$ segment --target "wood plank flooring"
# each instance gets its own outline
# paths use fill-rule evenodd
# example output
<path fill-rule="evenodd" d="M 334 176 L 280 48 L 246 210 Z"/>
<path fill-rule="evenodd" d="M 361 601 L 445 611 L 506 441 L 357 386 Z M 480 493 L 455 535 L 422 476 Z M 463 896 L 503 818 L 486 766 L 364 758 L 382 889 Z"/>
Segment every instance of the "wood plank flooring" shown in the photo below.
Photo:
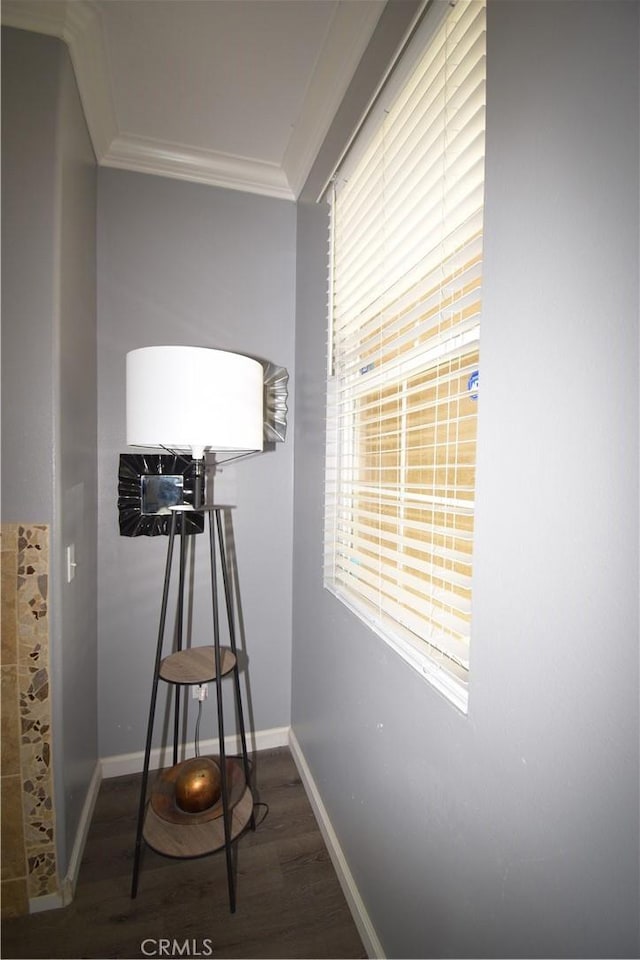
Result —
<path fill-rule="evenodd" d="M 148 956 L 177 956 L 225 958 L 362 958 L 366 955 L 288 748 L 258 753 L 255 770 L 257 799 L 270 807 L 256 807 L 257 830 L 243 835 L 237 846 L 237 912 L 229 914 L 224 852 L 191 861 L 165 859 L 147 848 L 143 854 L 137 899 L 129 899 L 140 774 L 102 782 L 81 866 L 75 900 L 66 908 L 3 921 L 2 954 L 4 960 L 93 958 L 134 960 Z"/>

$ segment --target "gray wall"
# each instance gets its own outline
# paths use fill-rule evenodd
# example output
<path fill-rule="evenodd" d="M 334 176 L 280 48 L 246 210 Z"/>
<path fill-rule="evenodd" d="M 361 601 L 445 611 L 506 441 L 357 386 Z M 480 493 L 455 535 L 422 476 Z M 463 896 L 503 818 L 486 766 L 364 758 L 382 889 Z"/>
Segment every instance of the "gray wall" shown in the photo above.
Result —
<path fill-rule="evenodd" d="M 3 450 L 2 511 L 3 522 L 18 522 L 26 518 L 51 524 L 54 511 L 53 457 L 54 443 L 54 411 L 53 402 L 55 369 L 51 362 L 56 328 L 57 309 L 54 251 L 56 239 L 55 205 L 57 172 L 54 151 L 56 132 L 60 45 L 53 40 L 2 27 L 2 187 L 2 361 L 2 446 Z M 29 374 L 29 391 L 24 391 L 26 369 Z"/>
<path fill-rule="evenodd" d="M 102 169 L 99 176 L 98 294 L 99 362 L 99 537 L 100 753 L 105 758 L 143 750 L 144 744 L 167 541 L 164 537 L 123 538 L 118 532 L 117 483 L 119 453 L 136 452 L 126 447 L 124 378 L 126 351 L 155 344 L 189 344 L 233 350 L 279 363 L 294 372 L 295 207 L 292 203 L 163 178 Z M 248 702 L 250 727 L 261 730 L 290 725 L 293 432 L 287 442 L 264 454 L 224 468 L 216 483 L 216 500 L 236 504 L 234 523 L 249 672 Z M 193 644 L 211 643 L 210 593 L 203 536 L 198 538 Z M 200 737 L 215 737 L 215 696 L 206 703 Z M 165 699 L 161 699 L 155 741 L 159 745 Z M 194 736 L 193 715 L 188 726 L 188 740 Z"/>
<path fill-rule="evenodd" d="M 636 3 L 490 2 L 488 13 L 488 88 L 485 280 L 477 527 L 469 716 L 464 718 L 321 586 L 324 426 L 326 210 L 307 201 L 298 205 L 297 355 L 292 723 L 378 934 L 389 957 L 634 957 L 638 955 L 639 845 L 638 604 L 638 7 Z"/>
<path fill-rule="evenodd" d="M 67 48 L 61 47 L 58 139 L 57 137 L 59 235 L 58 260 L 59 333 L 55 358 L 58 379 L 56 395 L 56 446 L 58 451 L 56 547 L 56 568 L 59 587 L 61 669 L 54 674 L 62 705 L 63 779 L 67 856 L 70 855 L 90 779 L 98 757 L 97 690 L 97 432 L 96 257 L 97 178 L 95 160 Z M 73 581 L 67 585 L 65 547 L 75 544 L 76 574 Z"/>
<path fill-rule="evenodd" d="M 2 513 L 4 522 L 44 522 L 51 526 L 51 598 L 52 632 L 50 638 L 56 823 L 59 873 L 66 872 L 88 786 L 97 758 L 96 496 L 97 492 L 96 416 L 96 318 L 95 287 L 96 177 L 95 161 L 66 46 L 57 40 L 3 27 L 3 256 L 2 349 Z M 76 547 L 77 575 L 71 584 L 65 583 L 65 545 L 74 542 Z"/>

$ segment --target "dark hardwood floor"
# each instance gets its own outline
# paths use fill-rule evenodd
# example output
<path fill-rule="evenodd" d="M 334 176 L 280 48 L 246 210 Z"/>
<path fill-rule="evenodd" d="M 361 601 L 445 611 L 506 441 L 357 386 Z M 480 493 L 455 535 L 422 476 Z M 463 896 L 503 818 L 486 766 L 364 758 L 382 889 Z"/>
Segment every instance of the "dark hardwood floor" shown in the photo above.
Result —
<path fill-rule="evenodd" d="M 3 921 L 2 956 L 5 960 L 28 958 L 100 958 L 187 957 L 246 958 L 362 958 L 366 956 L 290 753 L 285 748 L 257 754 L 255 773 L 257 799 L 270 807 L 256 807 L 257 830 L 245 833 L 237 845 L 237 912 L 229 914 L 224 852 L 196 860 L 172 860 L 144 849 L 137 900 L 129 899 L 140 775 L 132 775 L 102 782 L 82 862 L 75 899 L 67 908 Z"/>

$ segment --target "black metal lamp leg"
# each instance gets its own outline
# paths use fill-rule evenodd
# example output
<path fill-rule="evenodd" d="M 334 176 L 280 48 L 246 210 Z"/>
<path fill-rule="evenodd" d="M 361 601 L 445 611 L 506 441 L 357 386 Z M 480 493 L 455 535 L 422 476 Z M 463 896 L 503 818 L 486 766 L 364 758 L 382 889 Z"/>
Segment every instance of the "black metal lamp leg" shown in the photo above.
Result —
<path fill-rule="evenodd" d="M 179 585 L 178 590 L 175 632 L 175 651 L 182 651 L 184 608 L 184 592 L 186 561 L 186 546 L 187 542 L 186 527 L 186 518 L 182 515 L 180 521 L 181 527 L 180 532 Z M 181 686 L 176 683 L 174 694 L 175 699 L 174 706 L 174 730 L 173 753 L 173 764 L 177 765 L 178 761 L 179 727 L 181 690 Z"/>
<path fill-rule="evenodd" d="M 231 812 L 229 806 L 228 781 L 227 775 L 222 694 L 222 679 L 217 581 L 215 541 L 212 512 L 209 512 L 209 530 L 212 606 L 213 620 L 215 672 L 219 742 L 219 752 L 223 813 L 224 835 L 230 909 L 231 913 L 235 913 L 236 906 L 235 889 L 235 880 L 231 845 L 232 841 L 231 832 Z M 216 510 L 216 516 L 220 513 Z"/>
<path fill-rule="evenodd" d="M 246 785 L 250 785 L 250 773 L 241 693 L 237 655 L 237 649 L 235 633 L 235 623 L 233 605 L 233 599 L 231 590 L 221 512 L 220 508 L 216 513 L 216 518 L 218 538 L 227 614 L 231 650 L 237 660 L 233 672 L 238 720 Z M 251 829 L 255 831 L 255 816 L 252 809 L 250 824 Z"/>
<path fill-rule="evenodd" d="M 146 740 L 143 770 L 138 813 L 132 882 L 131 897 L 135 898 L 137 894 L 138 881 L 147 790 L 151 748 L 161 659 L 165 628 L 172 560 L 177 518 L 175 511 L 171 517 L 171 521 L 166 564 L 155 664 Z"/>

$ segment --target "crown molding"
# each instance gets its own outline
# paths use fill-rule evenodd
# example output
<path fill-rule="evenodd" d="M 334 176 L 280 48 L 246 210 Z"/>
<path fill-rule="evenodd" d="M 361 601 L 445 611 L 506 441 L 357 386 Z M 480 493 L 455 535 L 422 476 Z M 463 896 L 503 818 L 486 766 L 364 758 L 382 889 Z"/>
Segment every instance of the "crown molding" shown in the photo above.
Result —
<path fill-rule="evenodd" d="M 289 200 L 296 200 L 284 172 L 280 166 L 205 150 L 128 135 L 114 137 L 109 148 L 100 161 L 104 166 L 154 174 Z"/>
<path fill-rule="evenodd" d="M 336 111 L 385 5 L 385 0 L 370 0 L 366 4 L 339 0 L 307 91 L 299 119 L 292 132 L 281 165 L 219 153 L 182 144 L 158 141 L 129 134 L 119 130 L 112 89 L 109 61 L 100 9 L 93 0 L 1 0 L 2 24 L 56 37 L 67 43 L 96 159 L 100 165 L 165 176 L 295 201 L 304 184 Z"/>
<path fill-rule="evenodd" d="M 339 0 L 308 88 L 299 119 L 294 128 L 285 152 L 282 165 L 293 193 L 297 197 L 300 193 L 362 55 L 368 44 L 387 0 L 370 0 L 366 3 L 349 3 Z"/>
<path fill-rule="evenodd" d="M 74 69 L 81 99 L 95 154 L 100 165 L 181 179 L 290 200 L 295 199 L 283 169 L 276 165 L 121 133 L 118 128 L 112 94 L 108 59 L 99 9 L 91 0 L 2 0 L 2 24 L 57 37 L 67 44 Z"/>
<path fill-rule="evenodd" d="M 68 46 L 90 134 L 98 162 L 101 163 L 112 141 L 118 134 L 118 128 L 111 83 L 111 77 L 102 21 L 99 9 L 89 0 L 67 0 L 64 39 Z"/>
<path fill-rule="evenodd" d="M 1 10 L 2 24 L 56 37 L 66 42 L 74 69 L 77 85 L 94 151 L 99 164 L 117 132 L 117 125 L 101 18 L 98 8 L 89 0 L 3 0 Z"/>
<path fill-rule="evenodd" d="M 66 16 L 66 0 L 3 0 L 1 7 L 1 20 L 3 25 L 62 38 Z"/>

